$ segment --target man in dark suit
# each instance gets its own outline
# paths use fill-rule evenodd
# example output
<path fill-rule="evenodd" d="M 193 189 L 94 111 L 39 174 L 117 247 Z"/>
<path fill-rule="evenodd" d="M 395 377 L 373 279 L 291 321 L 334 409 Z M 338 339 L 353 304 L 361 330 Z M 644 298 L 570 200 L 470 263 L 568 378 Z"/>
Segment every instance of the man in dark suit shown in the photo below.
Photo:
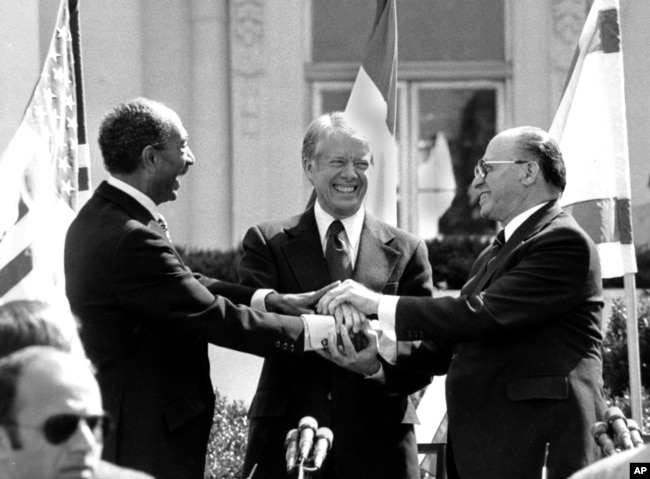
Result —
<path fill-rule="evenodd" d="M 89 357 L 95 363 L 105 406 L 116 421 L 116 433 L 107 442 L 103 456 L 112 462 L 146 471 L 161 479 L 203 478 L 207 442 L 213 414 L 214 394 L 209 375 L 207 342 L 261 356 L 301 354 L 307 337 L 320 347 L 318 336 L 305 331 L 301 318 L 258 312 L 235 304 L 250 304 L 256 298 L 271 309 L 288 306 L 301 311 L 315 296 L 280 296 L 274 293 L 265 297 L 253 289 L 193 274 L 184 264 L 169 239 L 166 225 L 156 209 L 161 203 L 176 199 L 181 178 L 195 161 L 188 143 L 188 135 L 176 113 L 162 104 L 144 99 L 137 99 L 119 105 L 108 113 L 100 126 L 99 141 L 105 165 L 111 177 L 101 184 L 70 226 L 65 243 L 66 291 L 72 310 L 81 319 L 81 337 Z"/>
<path fill-rule="evenodd" d="M 103 410 L 99 388 L 86 358 L 78 354 L 71 354 L 49 346 L 29 346 L 10 353 L 0 359 L 0 476 L 4 479 L 54 479 L 58 478 L 119 479 L 154 479 L 149 475 L 132 470 L 115 466 L 100 459 L 105 434 L 109 433 L 109 420 Z"/>
<path fill-rule="evenodd" d="M 546 466 L 549 479 L 562 479 L 596 459 L 598 451 L 588 431 L 604 410 L 601 373 L 601 318 L 603 303 L 598 253 L 591 239 L 556 203 L 566 184 L 564 164 L 558 143 L 540 128 L 522 127 L 501 132 L 489 144 L 476 169 L 473 184 L 479 195 L 481 216 L 504 224 L 504 238 L 479 256 L 458 298 L 424 298 L 383 296 L 351 281 L 325 295 L 318 307 L 323 311 L 348 301 L 366 314 L 377 313 L 382 329 L 395 329 L 397 339 L 436 339 L 445 341 L 453 347 L 446 388 L 449 425 L 449 477 L 511 479 L 541 477 L 542 468 Z"/>
<path fill-rule="evenodd" d="M 372 163 L 369 141 L 339 112 L 322 115 L 310 125 L 303 140 L 302 165 L 307 177 L 314 187 L 316 198 L 314 205 L 295 217 L 261 224 L 250 229 L 243 240 L 244 253 L 239 268 L 241 283 L 251 286 L 271 288 L 284 293 L 298 293 L 318 288 L 333 281 L 351 277 L 373 289 L 389 294 L 432 295 L 431 271 L 424 242 L 371 216 L 362 207 Z M 416 374 L 397 375 L 389 364 L 380 362 L 375 348 L 363 348 L 358 354 L 367 356 L 365 367 L 349 371 L 336 366 L 314 353 L 298 358 L 273 357 L 265 360 L 258 387 L 249 412 L 250 424 L 244 476 L 257 464 L 255 479 L 280 478 L 286 475 L 283 448 L 284 437 L 305 415 L 314 417 L 319 425 L 331 428 L 334 434 L 333 446 L 318 477 L 329 479 L 364 478 L 391 479 L 420 477 L 413 424 L 417 419 L 407 394 L 428 384 L 431 376 Z M 337 264 L 335 249 L 344 257 Z"/>

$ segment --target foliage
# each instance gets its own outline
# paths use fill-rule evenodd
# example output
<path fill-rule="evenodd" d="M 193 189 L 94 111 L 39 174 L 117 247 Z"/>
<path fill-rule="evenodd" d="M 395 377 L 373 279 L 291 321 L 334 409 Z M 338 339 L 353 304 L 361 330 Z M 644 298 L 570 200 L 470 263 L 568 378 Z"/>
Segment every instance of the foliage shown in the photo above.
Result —
<path fill-rule="evenodd" d="M 223 251 L 214 249 L 201 249 L 187 248 L 180 246 L 175 247 L 185 263 L 193 272 L 200 273 L 208 277 L 231 282 L 238 282 L 237 266 L 244 251 L 240 247 Z"/>
<path fill-rule="evenodd" d="M 629 366 L 627 346 L 627 334 L 626 329 L 627 313 L 623 298 L 618 298 L 613 301 L 611 315 L 608 322 L 602 348 L 603 358 L 603 376 L 608 406 L 618 406 L 629 418 L 630 414 L 629 387 Z M 640 298 L 637 314 L 639 341 L 639 352 L 641 367 L 641 382 L 645 385 L 650 385 L 650 295 L 647 291 L 644 297 Z M 644 430 L 650 430 L 650 400 L 645 390 L 642 395 Z"/>
<path fill-rule="evenodd" d="M 459 290 L 468 278 L 471 267 L 481 251 L 491 242 L 491 238 L 487 236 L 449 235 L 448 236 L 426 240 L 429 261 L 432 266 L 434 283 L 439 289 L 454 289 Z"/>
<path fill-rule="evenodd" d="M 230 401 L 215 390 L 216 400 L 212 427 L 208 444 L 206 463 L 206 471 L 205 478 L 210 479 L 233 479 L 241 477 L 244 457 L 247 441 L 247 430 L 248 424 L 246 407 L 242 401 Z"/>

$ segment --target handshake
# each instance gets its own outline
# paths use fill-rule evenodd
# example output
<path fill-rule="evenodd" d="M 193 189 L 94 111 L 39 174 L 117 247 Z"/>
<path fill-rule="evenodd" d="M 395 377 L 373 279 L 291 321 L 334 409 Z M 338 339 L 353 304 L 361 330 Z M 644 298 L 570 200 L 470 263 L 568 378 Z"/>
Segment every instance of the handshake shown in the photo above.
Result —
<path fill-rule="evenodd" d="M 610 407 L 605 413 L 605 422 L 596 422 L 591 429 L 591 433 L 602 452 L 606 456 L 611 456 L 623 450 L 632 449 L 638 447 L 642 447 L 644 443 L 639 426 L 634 420 L 626 418 L 618 407 Z"/>

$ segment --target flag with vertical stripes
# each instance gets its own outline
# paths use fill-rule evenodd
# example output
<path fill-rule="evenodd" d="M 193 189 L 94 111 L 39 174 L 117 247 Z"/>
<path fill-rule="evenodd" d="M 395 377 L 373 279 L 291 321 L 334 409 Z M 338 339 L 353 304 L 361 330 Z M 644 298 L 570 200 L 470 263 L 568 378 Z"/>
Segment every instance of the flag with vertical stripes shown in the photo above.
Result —
<path fill-rule="evenodd" d="M 62 0 L 58 12 L 56 24 L 44 66 L 16 133 L 0 157 L 0 302 L 21 299 L 40 299 L 58 304 L 64 299 L 63 248 L 65 233 L 76 211 L 90 194 L 87 147 L 85 140 L 80 64 L 74 54 L 79 51 L 78 20 L 77 2 Z"/>
<path fill-rule="evenodd" d="M 623 55 L 618 0 L 595 0 L 592 6 L 581 34 L 566 87 L 549 132 L 560 142 L 567 169 L 567 187 L 561 200 L 562 204 L 589 234 L 598 246 L 603 278 L 615 277 L 637 272 L 632 231 L 630 186 L 626 116 L 624 88 Z"/>
<path fill-rule="evenodd" d="M 365 204 L 368 211 L 390 224 L 397 225 L 397 149 L 394 135 L 395 129 L 397 71 L 397 24 L 395 0 L 378 0 L 376 15 L 366 54 L 358 73 L 346 106 L 345 113 L 358 121 L 371 140 L 374 165 L 370 180 Z"/>

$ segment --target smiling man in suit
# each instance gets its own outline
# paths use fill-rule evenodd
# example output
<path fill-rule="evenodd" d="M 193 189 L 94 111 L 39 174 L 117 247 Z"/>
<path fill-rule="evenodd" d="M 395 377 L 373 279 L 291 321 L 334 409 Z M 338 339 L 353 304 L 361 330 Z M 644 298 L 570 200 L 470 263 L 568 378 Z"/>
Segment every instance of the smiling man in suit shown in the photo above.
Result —
<path fill-rule="evenodd" d="M 431 296 L 433 287 L 427 251 L 423 241 L 408 233 L 390 226 L 367 213 L 363 205 L 373 164 L 369 141 L 340 111 L 318 117 L 308 128 L 303 141 L 302 164 L 306 176 L 315 188 L 316 203 L 299 215 L 283 220 L 264 223 L 249 229 L 243 241 L 244 252 L 239 269 L 241 282 L 249 286 L 271 288 L 283 293 L 298 293 L 319 288 L 333 281 L 351 277 L 373 289 L 384 293 Z M 298 358 L 266 358 L 249 414 L 250 422 L 248 449 L 246 453 L 244 477 L 256 463 L 255 479 L 286 477 L 283 444 L 287 431 L 296 426 L 303 416 L 313 416 L 319 425 L 331 428 L 334 434 L 333 446 L 321 471 L 315 477 L 330 479 L 364 478 L 391 479 L 414 479 L 420 477 L 413 425 L 417 419 L 407 394 L 428 384 L 431 376 L 411 373 L 398 375 L 389 364 L 382 363 L 376 353 L 368 354 L 366 347 L 359 353 L 368 359 L 360 369 L 351 363 L 352 371 L 341 368 L 314 353 Z"/>
<path fill-rule="evenodd" d="M 557 205 L 566 183 L 564 162 L 557 142 L 540 128 L 522 127 L 506 130 L 493 138 L 476 168 L 473 184 L 479 195 L 481 215 L 505 226 L 494 245 L 480 254 L 458 298 L 421 298 L 383 295 L 350 280 L 325 295 L 318 306 L 323 312 L 347 301 L 366 314 L 378 314 L 381 329 L 394 330 L 398 339 L 438 339 L 450 345 L 454 352 L 447 372 L 446 389 L 449 425 L 449 477 L 467 479 L 491 478 L 510 479 L 540 477 L 544 465 L 550 479 L 563 479 L 597 458 L 597 449 L 589 431 L 592 424 L 601 417 L 605 407 L 602 391 L 601 318 L 603 303 L 599 259 L 594 243 L 570 216 Z"/>
<path fill-rule="evenodd" d="M 170 240 L 165 221 L 159 216 L 158 205 L 176 199 L 181 180 L 196 160 L 188 144 L 188 134 L 177 114 L 164 104 L 140 98 L 117 105 L 104 118 L 100 127 L 99 142 L 109 179 L 101 184 L 71 224 L 66 238 L 65 251 L 66 292 L 73 312 L 80 318 L 82 341 L 89 357 L 95 364 L 105 406 L 116 421 L 115 433 L 107 441 L 103 456 L 112 462 L 148 472 L 160 479 L 203 479 L 206 447 L 213 415 L 214 394 L 209 375 L 208 343 L 263 356 L 300 354 L 312 344 L 321 347 L 319 337 L 304 328 L 308 321 L 295 317 L 261 312 L 241 306 L 261 302 L 259 308 L 290 310 L 293 314 L 305 310 L 317 295 L 278 295 L 194 274 L 184 264 Z"/>

